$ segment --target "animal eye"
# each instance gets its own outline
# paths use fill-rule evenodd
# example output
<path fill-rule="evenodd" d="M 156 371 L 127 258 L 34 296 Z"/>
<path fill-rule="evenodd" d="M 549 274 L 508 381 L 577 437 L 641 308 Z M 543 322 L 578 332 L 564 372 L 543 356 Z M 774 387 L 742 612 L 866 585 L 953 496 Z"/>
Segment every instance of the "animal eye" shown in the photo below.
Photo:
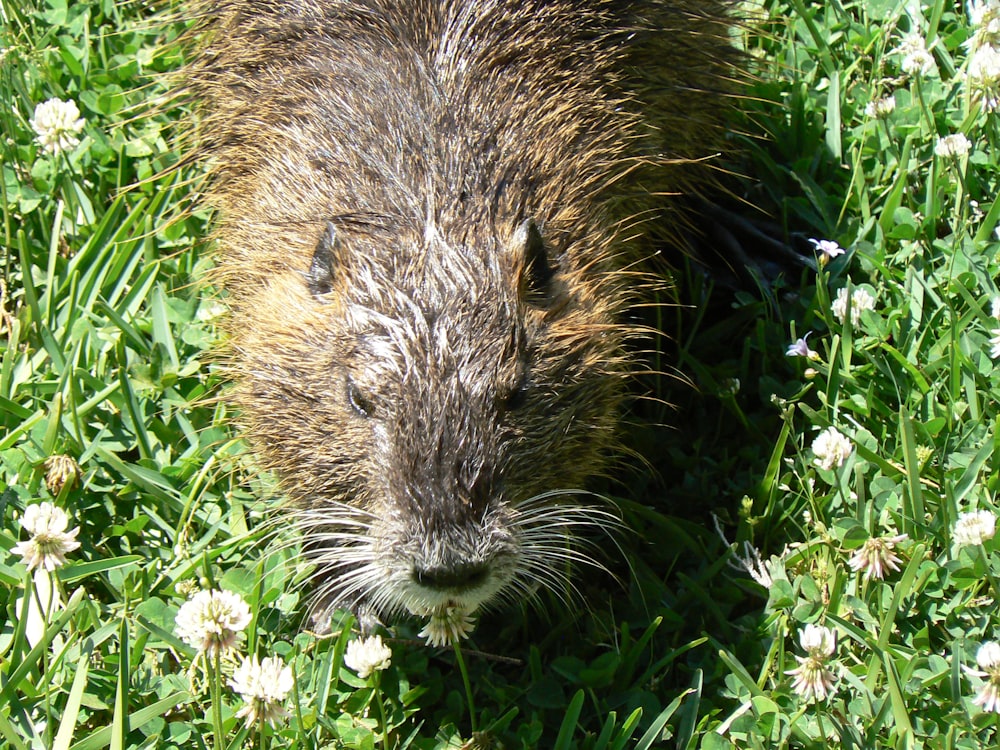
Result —
<path fill-rule="evenodd" d="M 552 289 L 552 280 L 556 269 L 550 263 L 546 246 L 539 227 L 533 219 L 528 219 L 522 223 L 515 233 L 512 242 L 515 252 L 519 253 L 525 266 L 519 284 L 523 298 L 530 306 L 546 309 L 551 301 Z"/>
<path fill-rule="evenodd" d="M 347 385 L 347 397 L 350 404 L 354 411 L 360 416 L 364 418 L 368 418 L 372 416 L 374 412 L 374 403 L 370 397 L 361 391 L 361 390 L 352 380 L 348 380 Z"/>
<path fill-rule="evenodd" d="M 524 406 L 527 400 L 528 384 L 527 377 L 523 377 L 514 388 L 507 393 L 503 400 L 503 407 L 505 411 L 514 411 Z"/>
<path fill-rule="evenodd" d="M 334 224 L 328 222 L 324 233 L 313 255 L 310 268 L 305 277 L 309 290 L 314 297 L 319 299 L 330 292 L 333 286 L 333 278 L 335 267 L 335 255 L 339 246 L 336 228 Z"/>

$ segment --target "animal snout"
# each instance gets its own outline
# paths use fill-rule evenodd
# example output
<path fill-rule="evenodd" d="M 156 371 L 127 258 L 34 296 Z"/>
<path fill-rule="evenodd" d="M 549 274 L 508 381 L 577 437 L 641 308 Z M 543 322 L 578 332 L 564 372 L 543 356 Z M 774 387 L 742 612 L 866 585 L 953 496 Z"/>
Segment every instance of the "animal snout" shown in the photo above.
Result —
<path fill-rule="evenodd" d="M 428 588 L 438 590 L 469 589 L 483 584 L 489 576 L 488 564 L 482 562 L 469 562 L 443 566 L 431 566 L 425 567 L 415 566 L 412 570 L 412 578 L 419 585 Z"/>

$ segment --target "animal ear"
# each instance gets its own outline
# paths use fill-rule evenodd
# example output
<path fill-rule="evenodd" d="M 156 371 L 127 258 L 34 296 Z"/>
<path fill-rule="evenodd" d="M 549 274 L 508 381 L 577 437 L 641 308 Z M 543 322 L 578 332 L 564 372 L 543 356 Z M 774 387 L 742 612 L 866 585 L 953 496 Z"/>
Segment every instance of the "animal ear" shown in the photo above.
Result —
<path fill-rule="evenodd" d="M 306 276 L 307 287 L 315 298 L 329 293 L 332 289 L 333 281 L 335 250 L 337 243 L 337 231 L 335 226 L 332 222 L 328 222 L 325 230 L 313 254 L 310 268 Z"/>
<path fill-rule="evenodd" d="M 547 250 L 541 233 L 534 219 L 529 218 L 518 227 L 512 239 L 512 250 L 521 256 L 522 262 L 521 277 L 518 281 L 519 291 L 524 300 L 535 307 L 546 307 L 551 299 L 551 283 L 556 269 L 550 265 Z"/>

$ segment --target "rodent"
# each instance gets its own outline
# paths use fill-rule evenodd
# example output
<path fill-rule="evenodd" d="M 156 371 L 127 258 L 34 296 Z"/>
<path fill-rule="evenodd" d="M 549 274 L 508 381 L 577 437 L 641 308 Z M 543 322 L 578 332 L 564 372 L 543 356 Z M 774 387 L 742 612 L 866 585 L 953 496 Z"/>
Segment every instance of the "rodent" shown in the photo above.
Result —
<path fill-rule="evenodd" d="M 454 607 L 467 612 L 567 584 L 565 562 L 588 557 L 566 539 L 577 525 L 606 525 L 611 515 L 581 500 L 580 490 L 615 450 L 627 377 L 637 361 L 628 343 L 640 330 L 627 313 L 641 298 L 647 258 L 687 221 L 675 199 L 712 185 L 740 54 L 731 42 L 732 3 L 727 0 L 215 0 L 197 3 L 199 51 L 185 71 L 187 92 L 199 102 L 199 156 L 209 167 L 206 201 L 216 210 L 217 282 L 228 293 L 231 393 L 262 467 L 275 471 L 314 562 L 317 600 L 390 617 Z"/>

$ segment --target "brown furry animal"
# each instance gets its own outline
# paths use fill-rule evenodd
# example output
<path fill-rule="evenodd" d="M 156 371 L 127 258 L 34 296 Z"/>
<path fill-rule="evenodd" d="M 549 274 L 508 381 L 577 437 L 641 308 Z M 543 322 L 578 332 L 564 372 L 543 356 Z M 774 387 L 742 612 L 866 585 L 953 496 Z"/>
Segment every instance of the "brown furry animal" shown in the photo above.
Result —
<path fill-rule="evenodd" d="M 564 587 L 566 561 L 587 557 L 566 541 L 574 525 L 607 525 L 609 514 L 578 503 L 573 494 L 603 465 L 615 441 L 625 377 L 633 363 L 625 342 L 637 331 L 624 317 L 636 297 L 649 237 L 669 235 L 681 220 L 671 196 L 696 192 L 711 179 L 709 160 L 719 149 L 737 53 L 729 39 L 731 2 L 725 0 L 217 0 L 203 3 L 202 47 L 187 73 L 188 89 L 201 103 L 201 152 L 212 170 L 208 201 L 217 208 L 218 280 L 229 293 L 234 395 L 263 466 L 276 472 L 317 567 L 318 591 L 323 602 L 366 607 L 381 615 L 475 608 L 531 595 L 537 586 Z"/>

